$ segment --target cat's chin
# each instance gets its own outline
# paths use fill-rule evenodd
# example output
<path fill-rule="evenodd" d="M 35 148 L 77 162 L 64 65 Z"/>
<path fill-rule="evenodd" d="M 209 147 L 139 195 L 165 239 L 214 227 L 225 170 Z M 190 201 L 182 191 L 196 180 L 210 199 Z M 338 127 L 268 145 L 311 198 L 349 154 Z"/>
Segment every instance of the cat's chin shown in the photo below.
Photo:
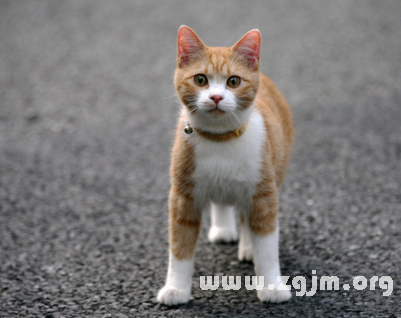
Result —
<path fill-rule="evenodd" d="M 220 118 L 226 115 L 227 113 L 224 111 L 218 108 L 214 108 L 216 109 L 208 110 L 207 112 L 209 115 L 215 118 Z"/>

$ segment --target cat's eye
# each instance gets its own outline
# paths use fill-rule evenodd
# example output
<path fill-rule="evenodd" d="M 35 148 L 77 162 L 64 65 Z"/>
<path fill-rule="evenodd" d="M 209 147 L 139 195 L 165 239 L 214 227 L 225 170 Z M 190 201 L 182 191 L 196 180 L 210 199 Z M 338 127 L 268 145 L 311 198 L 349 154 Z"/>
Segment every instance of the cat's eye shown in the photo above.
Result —
<path fill-rule="evenodd" d="M 205 75 L 201 74 L 198 74 L 194 76 L 194 80 L 197 85 L 200 86 L 205 86 L 208 82 L 207 77 Z"/>
<path fill-rule="evenodd" d="M 237 87 L 240 83 L 241 81 L 240 77 L 236 76 L 231 76 L 227 81 L 227 85 L 232 88 L 233 88 Z"/>

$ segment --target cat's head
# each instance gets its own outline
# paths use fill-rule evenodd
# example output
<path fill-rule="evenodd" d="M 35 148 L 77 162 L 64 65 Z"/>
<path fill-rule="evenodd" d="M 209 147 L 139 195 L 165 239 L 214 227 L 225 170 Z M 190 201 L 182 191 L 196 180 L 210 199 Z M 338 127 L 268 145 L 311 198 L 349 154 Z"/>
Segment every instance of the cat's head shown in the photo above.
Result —
<path fill-rule="evenodd" d="M 194 125 L 210 131 L 220 132 L 230 129 L 234 129 L 246 123 L 258 89 L 259 81 L 260 31 L 252 30 L 247 33 L 232 47 L 206 47 L 193 30 L 186 26 L 181 26 L 178 32 L 178 46 L 177 67 L 175 75 L 175 86 L 180 99 L 187 109 L 189 120 Z"/>

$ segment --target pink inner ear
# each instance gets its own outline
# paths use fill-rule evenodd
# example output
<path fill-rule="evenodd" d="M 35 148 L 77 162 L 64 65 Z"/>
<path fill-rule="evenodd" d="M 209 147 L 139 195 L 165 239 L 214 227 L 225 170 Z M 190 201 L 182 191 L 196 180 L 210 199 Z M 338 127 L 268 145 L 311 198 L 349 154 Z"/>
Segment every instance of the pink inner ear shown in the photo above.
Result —
<path fill-rule="evenodd" d="M 248 65 L 251 69 L 255 69 L 259 64 L 260 52 L 261 38 L 259 30 L 251 30 L 242 37 L 232 48 L 232 50 L 238 53 L 246 61 Z"/>
<path fill-rule="evenodd" d="M 178 32 L 178 42 L 177 40 L 178 47 L 177 54 L 178 52 L 178 57 L 179 67 L 187 64 L 192 60 L 197 57 L 199 53 L 205 49 L 205 45 L 203 43 L 192 29 L 186 26 L 181 26 Z"/>

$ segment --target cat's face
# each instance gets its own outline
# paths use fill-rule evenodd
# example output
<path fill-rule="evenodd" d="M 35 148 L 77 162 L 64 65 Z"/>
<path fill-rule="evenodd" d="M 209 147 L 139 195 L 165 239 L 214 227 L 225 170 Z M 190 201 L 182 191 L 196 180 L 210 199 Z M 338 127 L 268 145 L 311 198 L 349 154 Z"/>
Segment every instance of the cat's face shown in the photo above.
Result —
<path fill-rule="evenodd" d="M 199 128 L 216 130 L 235 129 L 246 121 L 257 92 L 259 84 L 259 68 L 260 34 L 257 30 L 250 31 L 232 47 L 228 48 L 222 47 L 206 47 L 190 27 L 182 26 L 178 34 L 178 50 L 177 67 L 175 75 L 175 84 L 178 95 L 182 103 L 187 107 L 189 120 Z"/>

